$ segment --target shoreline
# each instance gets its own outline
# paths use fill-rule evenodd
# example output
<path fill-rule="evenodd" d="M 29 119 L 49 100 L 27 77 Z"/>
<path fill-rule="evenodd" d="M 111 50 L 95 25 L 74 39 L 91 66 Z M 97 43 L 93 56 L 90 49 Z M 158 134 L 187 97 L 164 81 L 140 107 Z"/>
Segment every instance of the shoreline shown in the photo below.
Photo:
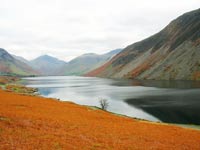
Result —
<path fill-rule="evenodd" d="M 43 96 L 38 93 L 38 89 L 36 88 L 26 87 L 25 85 L 21 84 L 23 81 L 24 80 L 20 77 L 14 77 L 4 76 L 12 79 L 10 81 L 4 85 L 8 88 L 2 87 L 1 83 L 0 85 L 1 89 L 9 92 L 13 92 L 19 94 L 33 96 L 47 98 L 48 100 L 48 98 Z M 200 130 L 200 125 L 192 124 L 185 124 L 169 123 L 157 121 L 153 121 L 140 118 L 128 116 L 123 114 L 119 114 L 114 112 L 111 112 L 106 110 L 102 110 L 100 107 L 96 106 L 86 105 L 82 105 L 75 103 L 72 101 L 66 101 L 54 98 L 49 98 L 57 101 L 73 103 L 77 105 L 83 106 L 92 109 L 96 109 L 104 111 L 116 116 L 128 118 L 140 121 L 143 121 L 151 123 L 156 123 L 164 125 L 172 125 L 188 129 Z M 2 75 L 0 78 L 0 82 L 2 79 Z"/>
<path fill-rule="evenodd" d="M 30 149 L 40 149 L 44 150 L 49 149 L 99 149 L 97 150 L 106 149 L 104 150 L 111 149 L 115 150 L 118 149 L 172 149 L 199 149 L 200 145 L 199 141 L 200 135 L 200 131 L 193 129 L 175 126 L 175 125 L 152 122 L 134 119 L 129 117 L 119 116 L 106 111 L 91 108 L 66 101 L 61 101 L 51 98 L 46 98 L 38 96 L 24 95 L 17 93 L 0 90 L 0 97 L 5 97 L 0 100 L 0 149 L 11 149 L 18 148 L 23 150 Z"/>

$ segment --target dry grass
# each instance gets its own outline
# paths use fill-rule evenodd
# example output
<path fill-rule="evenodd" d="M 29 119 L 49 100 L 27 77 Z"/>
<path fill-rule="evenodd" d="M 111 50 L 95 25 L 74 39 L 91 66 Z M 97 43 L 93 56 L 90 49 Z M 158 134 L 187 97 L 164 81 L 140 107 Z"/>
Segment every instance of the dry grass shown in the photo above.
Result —
<path fill-rule="evenodd" d="M 15 82 L 19 80 L 19 78 L 15 77 L 4 76 L 0 76 L 0 84 L 4 84 L 11 83 Z"/>
<path fill-rule="evenodd" d="M 38 90 L 35 88 L 27 87 L 22 85 L 16 84 L 7 84 L 9 85 L 5 85 L 5 90 L 11 92 L 19 93 L 24 94 L 29 94 L 30 95 L 36 93 Z"/>
<path fill-rule="evenodd" d="M 186 129 L 179 127 L 165 125 L 134 120 L 129 118 L 121 117 L 99 110 L 94 110 L 87 107 L 77 105 L 72 103 L 56 101 L 56 100 L 30 96 L 26 96 L 0 90 L 0 150 L 13 150 L 17 149 L 22 150 L 28 150 L 32 149 L 43 150 L 62 150 L 60 149 L 69 150 L 77 149 L 84 150 L 108 150 L 106 149 L 119 150 L 146 149 L 181 149 L 196 150 L 200 149 L 200 132 L 195 130 Z"/>

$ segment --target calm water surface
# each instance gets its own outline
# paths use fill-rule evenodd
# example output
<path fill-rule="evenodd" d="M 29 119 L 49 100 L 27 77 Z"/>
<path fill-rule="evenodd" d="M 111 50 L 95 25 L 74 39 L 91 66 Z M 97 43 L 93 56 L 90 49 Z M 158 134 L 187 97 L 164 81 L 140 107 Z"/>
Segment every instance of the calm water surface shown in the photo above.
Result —
<path fill-rule="evenodd" d="M 102 97 L 108 100 L 109 104 L 108 110 L 112 112 L 123 114 L 128 116 L 140 118 L 155 121 L 159 121 L 172 123 L 191 124 L 200 124 L 200 82 L 182 81 L 147 81 L 125 80 L 119 80 L 96 78 L 88 77 L 66 76 L 51 76 L 47 77 L 38 77 L 24 78 L 26 86 L 38 88 L 40 94 L 46 97 L 51 97 L 60 99 L 64 101 L 72 101 L 76 103 L 86 105 L 99 106 L 99 101 Z"/>

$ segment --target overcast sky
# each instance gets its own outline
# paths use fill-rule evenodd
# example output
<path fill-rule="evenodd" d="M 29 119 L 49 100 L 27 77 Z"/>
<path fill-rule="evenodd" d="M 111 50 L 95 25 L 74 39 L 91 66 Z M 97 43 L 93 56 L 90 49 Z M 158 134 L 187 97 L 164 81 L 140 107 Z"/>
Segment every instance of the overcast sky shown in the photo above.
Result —
<path fill-rule="evenodd" d="M 67 61 L 75 57 L 84 53 L 97 53 L 101 54 L 109 51 L 113 49 L 126 47 L 128 45 L 143 39 L 159 31 L 164 27 L 172 20 L 184 13 L 199 8 L 200 6 L 200 0 L 120 0 L 0 0 L 0 47 L 4 48 L 13 54 L 25 57 L 27 59 L 32 59 L 40 55 L 47 54 L 54 56 Z"/>

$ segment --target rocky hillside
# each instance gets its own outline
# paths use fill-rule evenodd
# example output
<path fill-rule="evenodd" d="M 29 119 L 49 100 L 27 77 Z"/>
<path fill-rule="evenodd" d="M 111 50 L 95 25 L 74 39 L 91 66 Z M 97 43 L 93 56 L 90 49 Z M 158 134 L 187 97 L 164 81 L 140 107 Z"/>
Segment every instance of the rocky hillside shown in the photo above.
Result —
<path fill-rule="evenodd" d="M 29 66 L 23 62 L 20 61 L 16 59 L 10 54 L 5 50 L 1 48 L 0 49 L 0 75 L 23 75 L 21 76 L 35 75 L 38 73 Z"/>
<path fill-rule="evenodd" d="M 107 62 L 114 56 L 122 50 L 123 49 L 115 49 L 117 50 L 113 50 L 105 54 L 101 55 L 96 54 L 94 53 L 90 53 L 79 56 L 72 60 L 62 67 L 59 74 L 64 75 L 82 75 L 98 67 Z"/>
<path fill-rule="evenodd" d="M 41 56 L 29 62 L 29 63 L 32 67 L 43 75 L 57 75 L 61 67 L 66 64 L 66 62 L 58 59 L 54 57 L 48 55 L 44 55 L 42 56 Z"/>
<path fill-rule="evenodd" d="M 133 44 L 127 47 L 120 53 L 108 62 L 102 66 L 94 70 L 87 74 L 87 76 L 112 77 L 110 78 L 129 78 L 142 79 L 165 80 L 200 80 L 200 9 L 186 13 L 174 20 L 162 30 L 156 34 L 150 37 L 139 42 Z"/>

